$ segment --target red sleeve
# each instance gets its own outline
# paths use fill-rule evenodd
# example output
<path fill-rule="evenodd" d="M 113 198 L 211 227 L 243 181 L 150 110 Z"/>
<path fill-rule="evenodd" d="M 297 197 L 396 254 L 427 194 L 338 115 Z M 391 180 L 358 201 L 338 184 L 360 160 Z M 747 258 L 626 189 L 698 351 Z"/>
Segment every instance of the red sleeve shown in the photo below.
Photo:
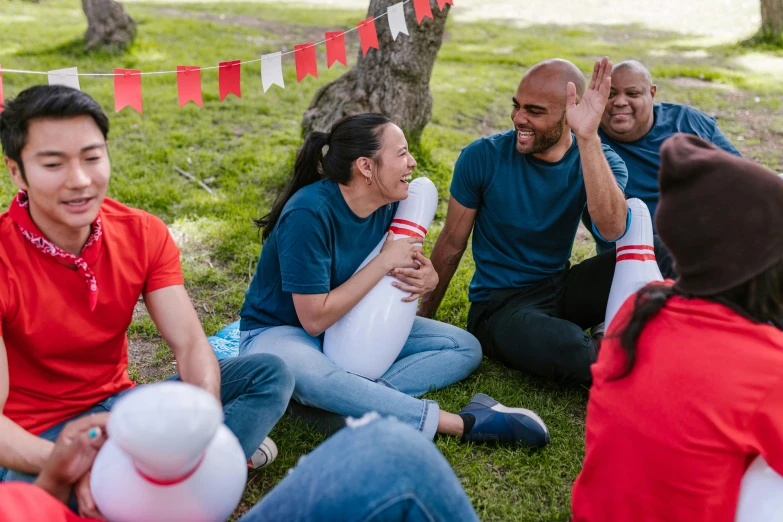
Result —
<path fill-rule="evenodd" d="M 184 284 L 184 278 L 182 272 L 180 260 L 180 251 L 174 242 L 168 229 L 161 219 L 149 214 L 149 221 L 147 238 L 148 266 L 147 276 L 142 293 L 148 293 L 165 287 Z"/>
<path fill-rule="evenodd" d="M 80 517 L 74 513 L 66 506 L 43 490 L 35 485 L 18 482 L 0 483 L 0 520 L 7 522 L 23 522 L 36 521 L 59 522 L 88 522 L 94 520 Z"/>
<path fill-rule="evenodd" d="M 777 384 L 765 398 L 750 423 L 750 429 L 759 447 L 759 451 L 772 469 L 783 477 L 783 379 Z"/>

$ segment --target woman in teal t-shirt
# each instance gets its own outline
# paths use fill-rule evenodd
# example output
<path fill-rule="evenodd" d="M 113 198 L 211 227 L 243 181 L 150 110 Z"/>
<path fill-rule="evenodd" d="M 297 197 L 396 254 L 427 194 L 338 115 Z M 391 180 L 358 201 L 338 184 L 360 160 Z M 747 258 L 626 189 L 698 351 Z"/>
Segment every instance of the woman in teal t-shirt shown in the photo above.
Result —
<path fill-rule="evenodd" d="M 439 389 L 466 378 L 477 368 L 483 356 L 477 338 L 456 326 L 417 317 L 407 341 L 394 365 L 376 382 L 344 371 L 323 354 L 323 332 L 345 315 L 388 273 L 400 280 L 395 284 L 414 300 L 437 287 L 438 276 L 413 238 L 386 241 L 379 255 L 359 271 L 353 274 L 387 231 L 399 202 L 407 198 L 409 178 L 416 163 L 410 154 L 402 130 L 380 114 L 362 114 L 341 119 L 329 133 L 315 132 L 309 134 L 296 158 L 293 176 L 269 213 L 257 222 L 263 230 L 264 247 L 240 314 L 240 354 L 271 353 L 281 357 L 295 376 L 295 401 L 346 416 L 359 417 L 371 411 L 398 418 L 432 437 L 436 432 L 459 436 L 467 440 L 489 440 L 542 446 L 550 442 L 545 423 L 529 410 L 507 408 L 480 393 L 458 414 L 443 412 L 435 402 L 415 398 L 429 391 Z"/>

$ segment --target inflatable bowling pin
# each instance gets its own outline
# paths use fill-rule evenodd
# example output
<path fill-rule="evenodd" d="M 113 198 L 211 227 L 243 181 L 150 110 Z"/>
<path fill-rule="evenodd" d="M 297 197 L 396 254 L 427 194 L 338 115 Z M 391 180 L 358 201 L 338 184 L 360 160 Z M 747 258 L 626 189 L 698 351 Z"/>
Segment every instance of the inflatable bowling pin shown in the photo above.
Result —
<path fill-rule="evenodd" d="M 176 521 L 209 522 L 223 522 L 230 516 L 241 500 L 247 477 L 247 462 L 239 441 L 223 423 L 222 407 L 213 396 L 198 387 L 180 382 L 164 382 L 140 387 L 119 399 L 113 408 L 107 426 L 107 440 L 100 450 L 92 467 L 90 485 L 97 507 L 109 522 Z"/>
<path fill-rule="evenodd" d="M 605 317 L 605 331 L 608 331 L 610 323 L 619 309 L 629 296 L 635 293 L 650 282 L 664 280 L 657 264 L 654 251 L 652 222 L 649 210 L 645 203 L 635 197 L 626 201 L 631 217 L 630 227 L 626 234 L 616 242 L 616 264 Z"/>
<path fill-rule="evenodd" d="M 735 522 L 783 522 L 783 478 L 770 467 L 762 456 L 758 456 L 749 467 L 741 482 Z"/>
<path fill-rule="evenodd" d="M 346 371 L 374 380 L 380 378 L 396 360 L 409 335 L 416 315 L 417 303 L 401 301 L 409 294 L 391 285 L 398 279 L 387 275 L 349 312 L 325 332 L 323 353 Z M 408 197 L 400 203 L 387 234 L 393 234 L 394 239 L 414 236 L 424 238 L 434 217 L 438 201 L 438 192 L 432 181 L 421 176 L 409 183 Z M 385 234 L 379 243 L 358 268 L 357 272 L 378 255 L 386 239 Z"/>

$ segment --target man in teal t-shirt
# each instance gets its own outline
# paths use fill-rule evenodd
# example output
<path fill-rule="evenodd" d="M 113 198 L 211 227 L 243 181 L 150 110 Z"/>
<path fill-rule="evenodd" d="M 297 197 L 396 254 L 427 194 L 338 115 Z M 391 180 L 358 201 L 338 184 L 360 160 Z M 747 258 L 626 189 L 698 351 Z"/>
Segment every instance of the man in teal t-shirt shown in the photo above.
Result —
<path fill-rule="evenodd" d="M 603 321 L 614 269 L 614 257 L 595 259 L 570 268 L 569 259 L 580 216 L 587 205 L 595 218 L 595 232 L 612 241 L 624 235 L 629 217 L 623 191 L 628 176 L 624 163 L 610 148 L 602 145 L 597 132 L 603 108 L 609 96 L 611 63 L 606 59 L 596 65 L 587 91 L 584 77 L 577 67 L 564 60 L 548 60 L 533 67 L 525 74 L 514 96 L 511 116 L 515 129 L 475 141 L 464 149 L 455 167 L 446 222 L 430 257 L 441 281 L 435 291 L 423 298 L 418 314 L 431 317 L 436 312 L 473 231 L 473 252 L 476 268 L 469 290 L 470 309 L 467 329 L 480 340 L 484 354 L 520 370 L 566 382 L 587 383 L 591 381 L 589 366 L 596 358 L 596 343 L 584 330 Z"/>
<path fill-rule="evenodd" d="M 646 203 L 653 217 L 659 198 L 658 187 L 659 150 L 665 140 L 676 133 L 694 134 L 735 155 L 741 155 L 719 129 L 714 118 L 688 106 L 666 103 L 654 104 L 657 88 L 648 69 L 638 61 L 630 60 L 615 64 L 612 73 L 612 86 L 599 131 L 602 142 L 610 146 L 626 163 L 629 177 L 625 190 L 627 197 L 639 198 Z M 595 236 L 598 253 L 613 248 L 613 244 L 603 241 Z M 584 222 L 590 228 L 590 215 L 585 211 Z"/>

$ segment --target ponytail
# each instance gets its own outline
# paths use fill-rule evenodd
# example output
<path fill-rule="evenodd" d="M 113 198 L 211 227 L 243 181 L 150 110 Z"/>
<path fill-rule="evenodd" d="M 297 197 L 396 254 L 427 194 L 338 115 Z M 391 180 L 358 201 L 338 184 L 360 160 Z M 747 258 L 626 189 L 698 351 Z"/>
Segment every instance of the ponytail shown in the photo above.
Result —
<path fill-rule="evenodd" d="M 381 146 L 381 134 L 384 127 L 392 122 L 382 114 L 366 113 L 345 117 L 334 124 L 330 133 L 314 131 L 307 135 L 303 144 L 297 155 L 291 179 L 276 200 L 270 212 L 259 219 L 254 220 L 255 224 L 262 229 L 262 240 L 267 240 L 291 197 L 299 190 L 322 179 L 327 179 L 346 186 L 352 179 L 354 162 L 361 157 L 367 157 L 378 163 Z M 328 145 L 328 150 L 325 156 L 321 150 Z"/>
<path fill-rule="evenodd" d="M 661 284 L 653 284 L 645 287 L 637 293 L 632 314 L 623 330 L 618 335 L 621 347 L 625 353 L 626 357 L 624 368 L 619 374 L 613 376 L 608 380 L 618 380 L 628 375 L 632 370 L 635 364 L 637 352 L 636 348 L 640 336 L 647 322 L 653 318 L 666 304 L 670 297 L 677 294 L 673 287 Z"/>
<path fill-rule="evenodd" d="M 300 189 L 322 179 L 322 168 L 321 163 L 323 159 L 322 148 L 328 144 L 329 134 L 322 132 L 314 131 L 308 134 L 296 158 L 292 177 L 275 201 L 270 212 L 259 219 L 254 220 L 256 226 L 262 229 L 262 241 L 267 239 L 279 218 L 288 200 Z"/>
<path fill-rule="evenodd" d="M 695 296 L 682 293 L 673 286 L 661 284 L 651 284 L 639 291 L 636 296 L 633 313 L 622 331 L 616 335 L 626 356 L 626 360 L 622 372 L 610 378 L 610 380 L 620 379 L 630 374 L 636 361 L 638 340 L 645 326 L 666 304 L 672 296 L 679 296 L 688 299 L 699 298 L 726 306 L 736 313 L 757 324 L 765 324 L 783 330 L 783 261 L 780 261 L 765 271 L 749 280 L 718 294 L 709 296 Z"/>

